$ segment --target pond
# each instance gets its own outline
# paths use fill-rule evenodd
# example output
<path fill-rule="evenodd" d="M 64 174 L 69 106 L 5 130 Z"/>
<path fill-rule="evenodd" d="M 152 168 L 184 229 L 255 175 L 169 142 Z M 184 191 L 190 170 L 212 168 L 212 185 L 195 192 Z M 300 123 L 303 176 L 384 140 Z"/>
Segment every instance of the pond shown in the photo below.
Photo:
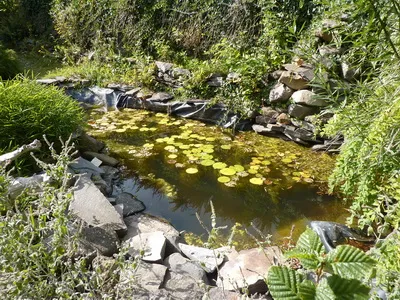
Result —
<path fill-rule="evenodd" d="M 248 228 L 251 223 L 263 232 L 273 236 L 273 240 L 278 241 L 289 235 L 293 224 L 296 225 L 295 236 L 299 234 L 311 220 L 345 221 L 346 213 L 345 206 L 341 200 L 327 194 L 327 177 L 334 166 L 334 158 L 324 153 L 317 153 L 294 143 L 258 135 L 252 132 L 241 132 L 234 135 L 231 131 L 214 126 L 209 126 L 197 121 L 174 118 L 166 114 L 130 109 L 119 111 L 111 111 L 103 114 L 93 111 L 90 116 L 90 128 L 89 133 L 106 142 L 112 155 L 121 160 L 124 166 L 124 180 L 118 185 L 119 191 L 131 192 L 146 204 L 147 212 L 167 218 L 178 230 L 201 234 L 205 232 L 196 215 L 206 226 L 210 227 L 211 219 L 210 201 L 212 201 L 217 218 L 217 224 L 232 226 L 237 222 Z"/>

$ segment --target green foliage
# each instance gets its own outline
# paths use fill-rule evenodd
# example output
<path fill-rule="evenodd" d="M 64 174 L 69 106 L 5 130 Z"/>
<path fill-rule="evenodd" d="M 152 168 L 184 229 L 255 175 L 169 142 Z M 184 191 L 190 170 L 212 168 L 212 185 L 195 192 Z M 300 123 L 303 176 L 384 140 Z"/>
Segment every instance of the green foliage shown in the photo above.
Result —
<path fill-rule="evenodd" d="M 354 247 L 346 245 L 339 246 L 327 255 L 325 255 L 323 247 L 317 234 L 312 229 L 307 229 L 299 238 L 297 245 L 293 250 L 285 254 L 289 258 L 298 258 L 303 267 L 308 271 L 313 273 L 305 274 L 304 270 L 294 270 L 284 266 L 274 266 L 269 270 L 268 277 L 268 285 L 272 296 L 277 300 L 286 299 L 369 299 L 369 288 L 361 282 L 367 278 L 375 265 L 375 261 L 369 256 L 360 250 Z M 315 276 L 315 280 L 309 280 L 309 278 Z"/>
<path fill-rule="evenodd" d="M 59 137 L 66 138 L 83 124 L 83 113 L 79 105 L 60 90 L 55 87 L 46 87 L 26 79 L 18 79 L 8 81 L 0 82 L 0 149 L 12 149 L 18 146 L 29 143 L 35 139 L 41 139 L 45 133 L 51 142 L 58 141 Z"/>
<path fill-rule="evenodd" d="M 5 49 L 0 43 L 0 79 L 8 79 L 12 78 L 17 75 L 20 71 L 20 67 L 18 63 L 16 54 L 13 50 L 9 49 Z"/>

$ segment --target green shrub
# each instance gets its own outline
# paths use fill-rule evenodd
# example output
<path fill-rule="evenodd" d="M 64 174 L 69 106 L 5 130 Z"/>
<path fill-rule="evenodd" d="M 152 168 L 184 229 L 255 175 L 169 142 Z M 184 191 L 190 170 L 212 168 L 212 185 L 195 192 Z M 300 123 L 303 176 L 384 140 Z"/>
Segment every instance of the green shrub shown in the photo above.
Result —
<path fill-rule="evenodd" d="M 46 87 L 25 79 L 20 79 L 0 82 L 0 149 L 12 149 L 20 145 L 32 142 L 35 139 L 41 139 L 45 133 L 51 142 L 58 141 L 59 137 L 66 139 L 72 133 L 83 123 L 83 113 L 78 103 L 67 96 L 60 90 L 55 87 Z"/>
<path fill-rule="evenodd" d="M 5 49 L 0 43 L 0 78 L 4 79 L 8 79 L 12 78 L 17 75 L 20 71 L 20 67 L 18 63 L 16 54 L 13 50 L 9 49 Z"/>

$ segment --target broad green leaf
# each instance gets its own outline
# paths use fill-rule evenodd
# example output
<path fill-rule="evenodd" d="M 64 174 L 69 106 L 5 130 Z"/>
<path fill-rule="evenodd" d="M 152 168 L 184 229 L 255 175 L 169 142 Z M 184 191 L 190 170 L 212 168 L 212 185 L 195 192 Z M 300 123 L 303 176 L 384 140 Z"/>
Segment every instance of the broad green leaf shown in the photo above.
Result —
<path fill-rule="evenodd" d="M 299 294 L 301 299 L 304 300 L 314 300 L 316 295 L 316 287 L 313 282 L 312 282 L 309 280 L 304 280 L 299 286 Z"/>
<path fill-rule="evenodd" d="M 305 250 L 299 250 L 295 249 L 285 253 L 285 257 L 288 258 L 295 258 L 299 259 L 301 264 L 305 269 L 311 270 L 315 270 L 318 268 L 319 262 L 318 257 L 315 253 L 307 252 L 303 251 Z"/>
<path fill-rule="evenodd" d="M 303 251 L 310 252 L 314 252 L 314 251 L 319 254 L 325 253 L 324 252 L 324 248 L 317 233 L 308 227 L 300 236 L 297 242 L 296 247 L 298 249 L 305 250 Z"/>
<path fill-rule="evenodd" d="M 361 300 L 365 299 L 365 300 L 369 299 L 370 288 L 362 284 L 359 280 L 353 279 L 348 279 L 342 278 L 337 275 L 331 275 L 327 280 L 328 284 L 335 295 L 337 299 L 350 300 L 356 299 Z"/>
<path fill-rule="evenodd" d="M 288 268 L 284 266 L 274 266 L 269 269 L 268 275 L 268 286 L 272 296 L 276 300 L 301 300 L 299 289 L 300 284 L 302 281 L 302 276 L 294 270 Z"/>
<path fill-rule="evenodd" d="M 363 278 L 368 275 L 371 270 L 375 265 L 375 261 L 365 253 L 359 249 L 352 246 L 346 245 L 341 245 L 329 253 L 326 261 L 327 263 L 327 271 L 332 272 L 344 278 L 352 279 L 356 279 Z"/>
<path fill-rule="evenodd" d="M 335 295 L 328 283 L 327 279 L 325 278 L 323 278 L 319 283 L 316 289 L 316 291 L 315 300 L 339 300 L 340 298 L 335 297 Z"/>

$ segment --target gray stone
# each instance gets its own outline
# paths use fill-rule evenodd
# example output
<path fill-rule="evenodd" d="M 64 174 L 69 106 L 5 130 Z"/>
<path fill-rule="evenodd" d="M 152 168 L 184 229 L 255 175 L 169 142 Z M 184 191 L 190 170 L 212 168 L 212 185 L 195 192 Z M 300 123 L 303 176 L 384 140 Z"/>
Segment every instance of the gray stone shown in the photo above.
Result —
<path fill-rule="evenodd" d="M 262 107 L 261 110 L 261 114 L 264 116 L 273 117 L 271 118 L 275 118 L 280 114 L 277 111 L 270 107 Z"/>
<path fill-rule="evenodd" d="M 159 102 L 168 102 L 168 101 L 173 99 L 174 98 L 171 94 L 163 92 L 156 92 L 158 93 L 154 93 L 151 97 L 147 99 L 148 101 Z"/>
<path fill-rule="evenodd" d="M 118 205 L 114 205 L 114 207 L 118 214 L 123 218 L 123 214 L 124 206 L 123 204 L 116 204 Z"/>
<path fill-rule="evenodd" d="M 125 95 L 132 96 L 134 96 L 142 89 L 139 87 L 132 89 L 126 92 L 125 91 Z"/>
<path fill-rule="evenodd" d="M 105 154 L 89 151 L 85 151 L 82 156 L 87 159 L 92 160 L 90 159 L 96 158 L 102 161 L 103 164 L 114 167 L 118 165 L 119 163 L 120 162 L 116 159 Z"/>
<path fill-rule="evenodd" d="M 82 133 L 79 138 L 78 141 L 77 146 L 78 150 L 83 151 L 81 152 L 87 151 L 100 152 L 105 146 L 105 144 L 103 142 L 99 141 L 93 137 L 85 133 Z"/>
<path fill-rule="evenodd" d="M 148 233 L 143 233 L 135 236 L 124 242 L 124 246 L 129 247 L 128 253 L 132 256 L 136 256 L 140 255 L 142 260 L 148 262 L 162 262 L 164 258 L 166 243 L 166 239 L 163 232 L 159 231 Z"/>
<path fill-rule="evenodd" d="M 356 77 L 358 74 L 357 70 L 353 68 L 346 62 L 342 62 L 341 65 L 341 70 L 343 79 L 344 79 L 350 82 L 354 81 Z"/>
<path fill-rule="evenodd" d="M 313 107 L 305 106 L 297 104 L 291 104 L 288 111 L 290 116 L 295 117 L 293 118 L 303 119 L 307 116 L 312 115 L 318 112 L 318 108 L 317 107 Z"/>
<path fill-rule="evenodd" d="M 289 71 L 284 71 L 279 79 L 279 82 L 284 84 L 292 89 L 297 90 L 299 90 L 304 89 L 308 87 L 308 81 L 302 77 L 302 76 L 297 73 Z"/>
<path fill-rule="evenodd" d="M 290 98 L 294 91 L 294 90 L 287 86 L 282 83 L 277 83 L 271 90 L 269 94 L 269 99 L 271 103 L 287 102 L 286 101 Z"/>
<path fill-rule="evenodd" d="M 165 237 L 167 240 L 166 251 L 166 255 L 176 252 L 180 252 L 178 245 L 179 242 L 183 244 L 184 240 L 180 235 L 178 231 L 166 220 L 160 217 L 153 216 L 149 214 L 140 213 L 128 217 L 124 219 L 127 226 L 127 232 L 123 239 L 124 241 L 130 239 L 130 238 L 142 233 L 150 233 L 154 231 L 159 231 L 163 232 Z"/>
<path fill-rule="evenodd" d="M 136 213 L 144 211 L 146 208 L 142 201 L 138 200 L 135 196 L 129 193 L 123 192 L 116 197 L 116 204 L 123 204 L 123 216 L 126 217 Z"/>
<path fill-rule="evenodd" d="M 279 124 L 283 124 L 287 125 L 291 124 L 291 120 L 289 116 L 285 113 L 281 113 L 276 119 Z"/>
<path fill-rule="evenodd" d="M 136 268 L 133 266 L 125 268 L 121 270 L 120 277 L 120 281 L 117 288 L 119 290 L 121 290 L 122 294 L 127 297 L 135 295 L 137 290 L 142 290 L 150 292 L 158 292 L 158 291 L 162 284 L 166 275 L 167 267 L 159 264 L 152 264 L 144 262 L 140 262 Z M 131 295 L 128 294 L 131 289 Z M 134 297 L 130 299 L 135 299 Z"/>
<path fill-rule="evenodd" d="M 327 106 L 328 104 L 325 100 L 316 96 L 312 91 L 306 90 L 300 90 L 293 93 L 292 97 L 291 97 L 294 103 L 303 105 L 321 107 Z"/>
<path fill-rule="evenodd" d="M 262 135 L 268 136 L 279 137 L 283 136 L 282 134 L 285 129 L 285 127 L 281 125 L 277 124 L 278 125 L 270 124 L 266 125 L 268 126 L 264 126 L 255 124 L 251 126 L 255 132 Z"/>
<path fill-rule="evenodd" d="M 180 243 L 178 245 L 183 254 L 187 257 L 193 261 L 198 262 L 204 270 L 208 273 L 213 273 L 217 268 L 217 267 L 221 265 L 224 260 L 224 256 L 219 253 L 218 251 L 204 248 Z"/>
<path fill-rule="evenodd" d="M 108 197 L 112 195 L 113 189 L 112 185 L 108 183 L 99 175 L 93 175 L 91 178 L 92 181 L 106 197 Z"/>
<path fill-rule="evenodd" d="M 112 230 L 108 230 L 104 228 L 98 227 L 83 227 L 81 231 L 81 237 L 79 241 L 80 247 L 84 247 L 87 249 L 92 249 L 98 251 L 102 255 L 111 257 L 114 254 L 118 252 L 119 240 L 117 234 Z"/>
<path fill-rule="evenodd" d="M 266 116 L 260 115 L 262 116 L 256 116 L 255 121 L 256 124 L 266 125 L 268 124 L 272 124 L 276 123 L 276 118 Z M 277 115 L 278 117 L 278 114 Z"/>
<path fill-rule="evenodd" d="M 54 78 L 50 78 L 48 79 L 37 79 L 36 82 L 40 84 L 47 85 L 55 85 L 61 82 L 58 79 Z"/>
<path fill-rule="evenodd" d="M 136 95 L 137 98 L 143 100 L 145 100 L 152 97 L 153 93 L 153 92 L 145 90 L 140 90 L 142 91 L 139 91 Z"/>
<path fill-rule="evenodd" d="M 292 139 L 292 140 L 297 142 L 298 140 L 296 139 L 299 139 L 303 141 L 312 142 L 316 142 L 316 137 L 315 139 L 314 133 L 301 128 L 299 128 L 295 130 L 291 130 L 286 128 L 284 132 L 285 135 Z"/>
<path fill-rule="evenodd" d="M 157 61 L 155 63 L 158 69 L 159 70 L 164 73 L 165 73 L 171 70 L 173 66 L 173 65 L 174 64 L 165 62 Z"/>
<path fill-rule="evenodd" d="M 129 290 L 123 290 L 123 291 L 117 299 L 126 300 L 126 299 L 137 300 L 173 300 L 172 296 L 166 290 L 162 289 L 152 292 L 146 291 L 142 289 L 140 290 L 134 287 L 132 287 L 132 292 L 129 292 Z"/>
<path fill-rule="evenodd" d="M 122 230 L 126 230 L 126 226 L 122 219 L 108 200 L 87 176 L 81 176 L 77 182 L 76 188 L 74 191 L 74 198 L 71 202 L 69 208 L 72 213 L 90 225 L 94 226 L 111 228 L 117 231 Z"/>
<path fill-rule="evenodd" d="M 273 72 L 269 74 L 268 73 L 268 78 L 271 80 L 279 80 L 279 79 L 284 71 L 285 70 L 277 70 Z"/>
<path fill-rule="evenodd" d="M 278 247 L 275 246 L 266 248 L 261 251 L 255 248 L 253 249 L 240 251 L 238 256 L 231 260 L 226 262 L 219 270 L 217 282 L 217 287 L 222 287 L 227 290 L 236 291 L 244 288 L 248 288 L 250 294 L 259 293 L 265 293 L 268 289 L 265 281 L 270 267 L 274 265 L 274 261 L 282 261 L 282 253 Z"/>
<path fill-rule="evenodd" d="M 12 180 L 11 181 L 7 191 L 7 195 L 12 199 L 16 199 L 25 189 L 29 189 L 38 192 L 42 190 L 42 184 L 50 181 L 50 177 L 46 174 L 44 173 L 42 174 L 34 175 L 30 177 L 18 177 Z"/>
<path fill-rule="evenodd" d="M 180 68 L 174 68 L 171 73 L 171 74 L 175 79 L 179 79 L 183 77 L 186 78 L 190 77 L 191 76 L 191 72 L 189 70 Z"/>
<path fill-rule="evenodd" d="M 221 87 L 223 85 L 224 81 L 224 77 L 222 75 L 218 74 L 212 74 L 207 80 L 207 85 L 213 87 Z"/>
<path fill-rule="evenodd" d="M 292 122 L 294 126 L 305 129 L 306 130 L 310 132 L 314 133 L 316 128 L 315 127 L 314 125 L 306 121 L 298 120 L 293 120 Z"/>
<path fill-rule="evenodd" d="M 94 164 L 87 160 L 81 157 L 79 157 L 73 161 L 69 164 L 69 168 L 70 168 L 76 173 L 85 174 L 83 173 L 91 174 L 95 174 L 99 175 L 104 173 L 104 171 L 100 168 L 94 165 Z"/>
<path fill-rule="evenodd" d="M 228 74 L 226 80 L 229 82 L 235 83 L 240 81 L 241 77 L 240 79 L 240 74 L 238 73 L 232 72 Z"/>
<path fill-rule="evenodd" d="M 229 291 L 225 289 L 218 287 L 212 287 L 210 290 L 205 293 L 202 299 L 203 300 L 215 300 L 219 299 L 228 300 L 239 300 L 243 299 L 243 295 L 237 292 Z"/>
<path fill-rule="evenodd" d="M 205 287 L 203 287 L 201 282 L 199 283 L 194 280 L 186 275 L 170 271 L 168 271 L 165 277 L 165 282 L 162 287 L 172 295 L 172 299 L 181 300 L 187 300 L 202 299 L 205 291 Z"/>
<path fill-rule="evenodd" d="M 184 257 L 178 253 L 173 253 L 164 260 L 164 265 L 168 267 L 169 270 L 180 274 L 188 276 L 197 282 L 202 280 L 204 283 L 208 283 L 207 275 L 205 271 L 197 264 Z"/>
<path fill-rule="evenodd" d="M 314 70 L 312 66 L 303 63 L 300 65 L 296 63 L 292 63 L 290 64 L 284 64 L 283 66 L 285 69 L 286 70 L 299 75 L 304 79 L 308 81 L 312 81 L 314 78 Z"/>

